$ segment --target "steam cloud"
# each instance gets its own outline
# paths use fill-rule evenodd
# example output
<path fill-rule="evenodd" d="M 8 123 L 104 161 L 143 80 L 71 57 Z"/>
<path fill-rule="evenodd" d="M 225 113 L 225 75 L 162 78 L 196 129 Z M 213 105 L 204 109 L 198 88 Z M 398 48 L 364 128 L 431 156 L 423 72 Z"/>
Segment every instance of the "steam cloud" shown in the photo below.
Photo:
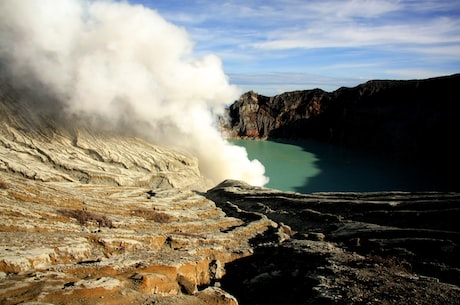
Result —
<path fill-rule="evenodd" d="M 155 11 L 139 5 L 131 5 L 125 2 L 64 0 L 1 0 L 0 5 L 0 63 L 6 67 L 14 81 L 41 91 L 44 87 L 67 113 L 96 118 L 106 123 L 127 126 L 156 143 L 182 147 L 198 157 L 202 173 L 217 182 L 227 178 L 243 180 L 254 185 L 262 185 L 267 182 L 262 165 L 256 160 L 250 161 L 244 149 L 230 144 L 222 138 L 216 126 L 215 116 L 223 112 L 225 104 L 238 98 L 240 91 L 230 84 L 223 70 L 220 59 L 213 55 L 196 58 L 193 54 L 193 44 L 185 30 L 167 22 Z"/>

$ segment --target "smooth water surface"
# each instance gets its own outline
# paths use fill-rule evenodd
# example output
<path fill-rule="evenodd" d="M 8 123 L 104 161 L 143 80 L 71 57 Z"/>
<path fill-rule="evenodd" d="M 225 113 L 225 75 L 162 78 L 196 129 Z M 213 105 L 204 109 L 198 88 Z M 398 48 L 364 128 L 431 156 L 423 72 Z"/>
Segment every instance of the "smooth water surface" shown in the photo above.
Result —
<path fill-rule="evenodd" d="M 373 156 L 360 151 L 356 151 L 314 141 L 290 142 L 284 142 L 249 140 L 230 140 L 235 144 L 246 148 L 250 159 L 257 159 L 265 166 L 266 174 L 270 179 L 266 187 L 287 191 L 292 191 L 305 193 L 325 191 L 415 191 L 442 190 L 443 186 L 442 182 L 425 169 L 418 166 L 406 164 L 381 157 Z"/>

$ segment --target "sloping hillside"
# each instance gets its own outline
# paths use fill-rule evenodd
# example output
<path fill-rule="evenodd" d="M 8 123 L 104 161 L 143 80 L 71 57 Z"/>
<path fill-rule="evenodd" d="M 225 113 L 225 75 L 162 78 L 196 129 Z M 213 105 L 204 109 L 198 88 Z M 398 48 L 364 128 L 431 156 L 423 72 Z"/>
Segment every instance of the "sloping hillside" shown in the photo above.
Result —
<path fill-rule="evenodd" d="M 107 131 L 95 131 L 80 121 L 56 115 L 59 109 L 36 108 L 33 93 L 19 92 L 2 83 L 0 93 L 0 304 L 15 304 L 32 301 L 52 304 L 236 304 L 234 298 L 211 284 L 223 277 L 225 263 L 250 254 L 248 240 L 272 224 L 266 218 L 246 225 L 236 218 L 229 217 L 200 193 L 210 187 L 209 181 L 200 175 L 196 158 L 169 148 L 157 146 L 138 138 Z"/>
<path fill-rule="evenodd" d="M 0 88 L 0 144 L 1 160 L 0 167 L 3 171 L 20 174 L 24 177 L 42 181 L 62 181 L 125 186 L 141 186 L 157 188 L 186 187 L 206 188 L 207 181 L 199 174 L 197 159 L 182 152 L 157 146 L 139 138 L 108 131 L 93 131 L 84 120 L 68 117 L 57 109 L 48 109 L 38 108 L 34 103 L 34 97 L 26 93 L 22 95 L 4 83 Z"/>

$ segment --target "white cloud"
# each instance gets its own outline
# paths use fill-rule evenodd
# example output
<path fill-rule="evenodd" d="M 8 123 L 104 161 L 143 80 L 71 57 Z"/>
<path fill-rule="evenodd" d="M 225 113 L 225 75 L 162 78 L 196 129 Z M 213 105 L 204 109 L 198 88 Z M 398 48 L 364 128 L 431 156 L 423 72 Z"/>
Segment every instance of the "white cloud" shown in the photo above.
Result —
<path fill-rule="evenodd" d="M 307 5 L 305 5 L 305 10 L 315 14 L 313 18 L 317 19 L 326 20 L 332 18 L 336 20 L 339 19 L 345 20 L 359 17 L 360 18 L 374 18 L 397 10 L 401 8 L 400 1 L 394 0 L 352 0 L 348 1 L 332 0 L 327 0 L 325 1 L 317 1 L 313 3 L 311 2 Z"/>
<path fill-rule="evenodd" d="M 444 71 L 436 70 L 414 69 L 389 69 L 384 71 L 384 72 L 389 74 L 391 75 L 395 75 L 400 79 L 422 79 L 440 76 L 444 75 L 447 73 Z"/>
<path fill-rule="evenodd" d="M 331 77 L 341 77 L 345 80 L 349 74 L 354 80 L 358 76 L 365 78 L 384 77 L 399 77 L 399 74 L 389 75 L 386 70 L 408 70 L 415 69 L 449 73 L 460 69 L 459 55 L 460 47 L 460 5 L 458 0 L 435 1 L 397 0 L 258 0 L 201 1 L 190 0 L 179 6 L 171 6 L 169 1 L 164 1 L 162 10 L 171 11 L 183 16 L 178 19 L 189 31 L 196 43 L 200 54 L 212 49 L 223 58 L 225 69 L 234 74 L 265 74 L 273 72 L 322 74 Z M 269 89 L 268 85 L 259 82 L 253 84 Z M 293 88 L 287 81 L 283 88 Z M 247 88 L 250 84 L 237 82 Z M 272 88 L 282 88 L 274 83 Z M 183 14 L 190 16 L 184 19 Z M 199 17 L 193 21 L 193 16 Z"/>
<path fill-rule="evenodd" d="M 308 49 L 323 48 L 353 48 L 367 46 L 391 46 L 400 45 L 403 47 L 411 44 L 420 45 L 454 43 L 460 46 L 460 22 L 451 18 L 444 17 L 433 20 L 429 22 L 425 21 L 409 24 L 373 24 L 346 22 L 341 24 L 336 21 L 333 23 L 320 25 L 318 24 L 310 24 L 303 28 L 296 27 L 289 29 L 276 30 L 268 33 L 266 41 L 254 43 L 254 47 L 258 49 L 269 50 L 278 50 L 298 48 Z"/>

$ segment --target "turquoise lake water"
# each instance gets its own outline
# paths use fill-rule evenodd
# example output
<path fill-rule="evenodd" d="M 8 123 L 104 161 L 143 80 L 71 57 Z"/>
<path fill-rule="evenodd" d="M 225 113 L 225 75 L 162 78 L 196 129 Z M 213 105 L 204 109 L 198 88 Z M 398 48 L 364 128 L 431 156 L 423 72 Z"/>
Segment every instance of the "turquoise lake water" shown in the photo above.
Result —
<path fill-rule="evenodd" d="M 443 190 L 443 181 L 422 167 L 403 163 L 381 157 L 374 156 L 361 152 L 312 141 L 292 142 L 258 141 L 254 140 L 230 140 L 235 144 L 246 148 L 250 159 L 257 159 L 265 166 L 266 174 L 270 179 L 266 187 L 287 191 L 292 191 L 304 193 L 327 191 L 412 191 Z"/>

